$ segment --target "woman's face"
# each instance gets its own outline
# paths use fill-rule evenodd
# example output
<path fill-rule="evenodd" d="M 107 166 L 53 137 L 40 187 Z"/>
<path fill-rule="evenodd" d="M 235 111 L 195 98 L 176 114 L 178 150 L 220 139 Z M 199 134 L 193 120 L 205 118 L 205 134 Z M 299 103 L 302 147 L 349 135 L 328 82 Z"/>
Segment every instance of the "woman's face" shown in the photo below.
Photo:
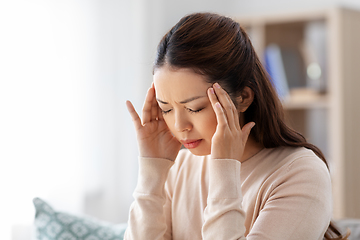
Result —
<path fill-rule="evenodd" d="M 206 82 L 204 76 L 195 73 L 189 69 L 172 70 L 165 66 L 156 70 L 154 76 L 154 82 L 157 101 L 163 113 L 164 120 L 172 133 L 179 141 L 195 155 L 207 155 L 211 153 L 211 141 L 212 137 L 215 132 L 217 124 L 216 116 L 209 99 L 207 95 L 207 89 L 213 85 Z"/>

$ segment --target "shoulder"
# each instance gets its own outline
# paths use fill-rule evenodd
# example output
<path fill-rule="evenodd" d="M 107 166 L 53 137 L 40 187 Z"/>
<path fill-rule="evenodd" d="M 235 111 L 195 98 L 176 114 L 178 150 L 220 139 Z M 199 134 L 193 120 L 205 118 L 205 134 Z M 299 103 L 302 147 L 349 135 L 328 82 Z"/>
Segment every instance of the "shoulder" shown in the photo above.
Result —
<path fill-rule="evenodd" d="M 279 155 L 284 156 L 278 163 L 278 165 L 273 173 L 274 180 L 273 185 L 273 189 L 281 189 L 287 186 L 293 188 L 294 191 L 300 192 L 305 191 L 309 193 L 324 195 L 321 197 L 331 197 L 331 182 L 329 170 L 324 162 L 311 150 L 304 148 L 288 148 L 286 147 L 277 149 Z"/>
<path fill-rule="evenodd" d="M 323 172 L 327 174 L 329 172 L 326 165 L 312 150 L 301 147 L 278 147 L 276 148 L 270 148 L 264 149 L 251 160 L 249 162 L 245 162 L 244 167 L 246 173 L 251 174 L 252 171 L 262 172 L 267 175 L 267 174 L 274 175 L 272 174 L 280 175 L 296 171 L 300 172 L 305 170 L 310 172 L 317 171 Z"/>
<path fill-rule="evenodd" d="M 324 161 L 319 158 L 312 150 L 301 147 L 276 147 L 278 148 L 267 149 L 264 153 L 266 161 L 262 161 L 263 164 L 269 165 L 269 167 L 275 170 L 279 170 L 287 172 L 299 168 L 309 168 L 317 170 L 321 170 L 327 172 L 328 172 L 327 166 Z"/>
<path fill-rule="evenodd" d="M 290 189 L 294 190 L 302 188 L 311 191 L 316 191 L 321 188 L 327 195 L 331 190 L 331 183 L 329 170 L 324 162 L 311 150 L 301 147 L 276 147 L 278 148 L 265 149 L 260 153 L 254 161 L 244 165 L 243 176 L 244 181 L 251 183 L 257 182 L 261 183 L 262 187 L 273 193 L 281 190 Z"/>
<path fill-rule="evenodd" d="M 329 177 L 329 171 L 324 161 L 317 156 L 312 150 L 302 147 L 298 148 L 285 148 L 281 151 L 287 152 L 287 156 L 284 159 L 284 169 L 285 173 L 309 173 L 304 175 L 315 173 L 320 174 L 324 177 Z"/>
<path fill-rule="evenodd" d="M 325 163 L 312 151 L 305 148 L 301 148 L 279 147 L 280 148 L 268 149 L 268 154 L 261 163 L 264 166 L 261 166 L 264 179 L 255 179 L 260 181 L 258 190 L 255 194 L 256 202 L 260 202 L 259 212 L 261 216 L 255 221 L 260 221 L 268 218 L 277 219 L 280 229 L 283 227 L 283 233 L 288 233 L 288 239 L 300 238 L 298 234 L 303 234 L 305 239 L 316 239 L 313 235 L 317 235 L 316 240 L 328 226 L 332 213 L 332 197 L 330 175 Z M 251 190 L 248 194 L 251 195 Z M 251 183 L 257 183 L 257 181 Z"/>

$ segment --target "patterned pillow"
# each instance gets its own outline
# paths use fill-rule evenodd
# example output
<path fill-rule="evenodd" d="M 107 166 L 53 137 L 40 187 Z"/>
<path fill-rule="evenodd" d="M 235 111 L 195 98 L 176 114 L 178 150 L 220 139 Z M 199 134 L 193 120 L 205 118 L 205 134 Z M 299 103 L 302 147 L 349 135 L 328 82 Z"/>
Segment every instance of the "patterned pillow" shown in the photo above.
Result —
<path fill-rule="evenodd" d="M 35 219 L 36 237 L 40 240 L 123 240 L 124 233 L 126 228 L 126 224 L 112 224 L 89 217 L 81 217 L 62 212 L 56 212 L 53 208 L 40 198 L 34 198 L 33 201 L 36 210 Z"/>

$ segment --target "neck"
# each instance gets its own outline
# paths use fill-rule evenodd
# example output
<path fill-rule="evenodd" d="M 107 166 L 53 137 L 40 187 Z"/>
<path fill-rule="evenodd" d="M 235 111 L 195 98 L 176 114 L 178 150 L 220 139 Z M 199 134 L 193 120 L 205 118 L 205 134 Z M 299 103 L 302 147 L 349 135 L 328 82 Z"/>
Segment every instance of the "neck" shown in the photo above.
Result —
<path fill-rule="evenodd" d="M 246 143 L 243 155 L 241 159 L 241 161 L 242 163 L 249 159 L 255 155 L 263 149 L 264 147 L 263 145 L 255 141 L 255 139 L 250 135 Z"/>

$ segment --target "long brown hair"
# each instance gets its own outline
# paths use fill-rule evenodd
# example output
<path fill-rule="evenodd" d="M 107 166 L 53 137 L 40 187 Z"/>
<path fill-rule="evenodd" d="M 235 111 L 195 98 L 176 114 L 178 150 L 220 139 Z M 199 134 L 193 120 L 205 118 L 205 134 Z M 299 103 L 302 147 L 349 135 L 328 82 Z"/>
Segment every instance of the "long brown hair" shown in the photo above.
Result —
<path fill-rule="evenodd" d="M 230 18 L 210 13 L 196 13 L 184 17 L 163 37 L 158 46 L 158 50 L 153 69 L 159 68 L 165 65 L 176 69 L 183 68 L 189 68 L 205 76 L 208 82 L 213 83 L 218 82 L 229 94 L 232 99 L 239 97 L 245 87 L 251 88 L 254 93 L 254 101 L 244 113 L 245 122 L 253 121 L 257 125 L 250 131 L 255 140 L 267 148 L 272 148 L 281 146 L 304 147 L 310 149 L 328 165 L 322 152 L 315 146 L 307 142 L 301 134 L 290 128 L 284 123 L 284 112 L 280 101 L 269 79 L 268 75 L 255 52 L 250 40 L 243 28 Z M 324 239 L 347 239 L 331 222 L 325 234 Z"/>

